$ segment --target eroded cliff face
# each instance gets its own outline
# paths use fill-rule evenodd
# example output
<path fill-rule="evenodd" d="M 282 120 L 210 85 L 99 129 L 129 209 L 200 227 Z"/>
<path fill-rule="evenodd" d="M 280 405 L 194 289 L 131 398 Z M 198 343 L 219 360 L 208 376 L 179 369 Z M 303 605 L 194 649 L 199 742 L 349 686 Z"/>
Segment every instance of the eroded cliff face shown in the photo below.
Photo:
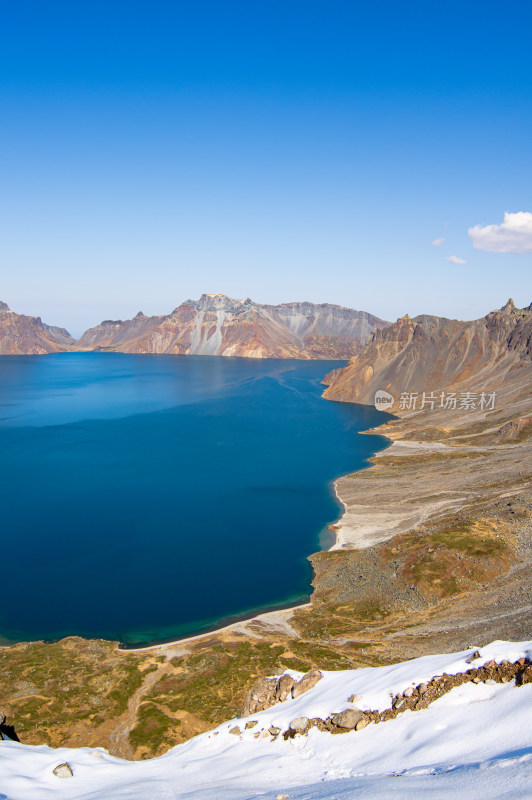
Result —
<path fill-rule="evenodd" d="M 389 324 L 370 314 L 329 304 L 291 303 L 274 306 L 256 304 L 250 299 L 234 300 L 223 294 L 203 294 L 199 301 L 188 300 L 167 315 L 147 317 L 140 312 L 134 319 L 125 321 L 106 321 L 86 331 L 78 342 L 81 349 L 96 349 L 135 353 L 156 353 L 289 358 L 350 358 L 367 340 L 368 336 Z"/>
<path fill-rule="evenodd" d="M 65 329 L 44 324 L 39 317 L 33 317 L 17 314 L 11 311 L 5 302 L 0 302 L 0 355 L 16 355 L 27 354 L 36 355 L 71 350 L 75 348 L 76 341 Z"/>
<path fill-rule="evenodd" d="M 396 398 L 392 413 L 402 413 L 397 401 L 402 393 L 436 393 L 440 391 L 475 392 L 499 390 L 506 386 L 524 385 L 532 380 L 532 306 L 518 310 L 511 299 L 503 308 L 475 321 L 462 321 L 423 315 L 410 319 L 407 315 L 386 328 L 376 331 L 365 347 L 350 362 L 345 368 L 329 374 L 323 382 L 329 385 L 324 395 L 329 399 L 373 404 L 376 390 L 385 390 Z"/>

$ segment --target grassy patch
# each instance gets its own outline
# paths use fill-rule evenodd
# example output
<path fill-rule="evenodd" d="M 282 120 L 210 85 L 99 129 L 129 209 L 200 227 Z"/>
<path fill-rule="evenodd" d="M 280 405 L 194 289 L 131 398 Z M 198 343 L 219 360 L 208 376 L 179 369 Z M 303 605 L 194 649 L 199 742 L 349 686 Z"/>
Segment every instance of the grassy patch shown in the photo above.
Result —
<path fill-rule="evenodd" d="M 463 522 L 436 532 L 415 531 L 396 537 L 381 548 L 381 556 L 385 562 L 395 560 L 399 562 L 399 571 L 404 581 L 413 584 L 427 597 L 445 598 L 475 587 L 475 584 L 488 582 L 506 569 L 510 560 L 512 551 L 509 545 L 497 532 L 497 525 L 489 520 Z"/>
<path fill-rule="evenodd" d="M 390 611 L 381 598 L 374 595 L 370 595 L 359 600 L 337 603 L 332 602 L 320 604 L 309 610 L 302 610 L 294 615 L 292 622 L 304 638 L 311 641 L 318 640 L 326 642 L 337 637 L 349 637 L 355 635 L 361 629 L 373 623 L 377 623 L 389 615 Z"/>
<path fill-rule="evenodd" d="M 219 644 L 182 657 L 179 661 L 179 672 L 160 681 L 155 685 L 149 695 L 150 699 L 165 704 L 173 711 L 182 709 L 191 713 L 212 724 L 217 724 L 238 714 L 242 705 L 246 691 L 257 678 L 278 671 L 280 667 L 280 656 L 285 650 L 285 646 L 243 642 L 225 645 Z"/>
<path fill-rule="evenodd" d="M 151 756 L 165 751 L 176 744 L 176 729 L 180 727 L 182 723 L 179 719 L 171 719 L 159 708 L 152 703 L 143 703 L 139 709 L 137 723 L 134 729 L 130 732 L 129 739 L 132 746 L 136 748 L 145 747 Z"/>
<path fill-rule="evenodd" d="M 141 673 L 136 664 L 126 664 L 122 666 L 122 675 L 116 686 L 107 695 L 107 700 L 112 704 L 115 714 L 119 715 L 124 712 L 127 708 L 128 701 L 131 696 L 141 685 L 146 674 L 154 670 L 150 668 Z"/>
<path fill-rule="evenodd" d="M 431 538 L 433 542 L 442 544 L 449 549 L 453 549 L 470 556 L 482 558 L 495 557 L 503 555 L 507 550 L 507 546 L 503 540 L 494 536 L 484 536 L 476 534 L 472 525 L 467 525 L 456 526 L 432 535 Z"/>

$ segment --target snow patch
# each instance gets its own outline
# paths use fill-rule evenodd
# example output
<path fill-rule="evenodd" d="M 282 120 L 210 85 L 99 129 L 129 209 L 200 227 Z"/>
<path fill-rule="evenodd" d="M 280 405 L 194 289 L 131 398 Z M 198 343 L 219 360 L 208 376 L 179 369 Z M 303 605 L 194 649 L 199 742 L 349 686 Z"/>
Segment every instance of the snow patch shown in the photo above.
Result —
<path fill-rule="evenodd" d="M 1 800 L 38 800 L 54 796 L 69 800 L 135 800 L 182 798 L 189 800 L 242 800 L 260 795 L 269 800 L 286 793 L 291 800 L 408 798 L 414 800 L 428 795 L 449 800 L 475 797 L 520 800 L 531 797 L 532 775 L 532 684 L 467 684 L 457 687 L 422 711 L 402 713 L 393 720 L 339 736 L 313 729 L 306 735 L 286 740 L 262 735 L 271 724 L 285 729 L 296 716 L 323 717 L 350 707 L 348 699 L 353 693 L 362 696 L 356 705 L 364 709 L 389 709 L 394 694 L 444 673 L 457 674 L 471 668 L 471 649 L 460 653 L 428 656 L 386 667 L 329 672 L 309 692 L 245 719 L 235 719 L 176 747 L 157 759 L 131 763 L 111 756 L 102 749 L 33 747 L 9 741 L 0 742 Z M 532 642 L 495 642 L 480 649 L 475 667 L 493 660 L 514 662 L 523 657 L 532 659 Z M 72 766 L 73 778 L 61 782 L 52 769 L 64 761 Z M 237 724 L 242 731 L 248 718 L 259 724 L 236 737 L 228 731 Z"/>

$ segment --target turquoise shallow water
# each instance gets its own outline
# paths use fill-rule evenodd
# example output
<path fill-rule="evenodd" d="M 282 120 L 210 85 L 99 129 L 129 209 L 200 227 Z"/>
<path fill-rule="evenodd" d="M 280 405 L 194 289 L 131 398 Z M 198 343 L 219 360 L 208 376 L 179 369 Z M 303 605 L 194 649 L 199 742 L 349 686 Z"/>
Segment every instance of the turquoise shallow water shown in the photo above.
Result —
<path fill-rule="evenodd" d="M 197 633 L 256 611 L 303 602 L 309 597 L 311 572 L 306 556 L 319 549 L 320 534 L 341 512 L 330 483 L 338 476 L 362 467 L 369 456 L 387 444 L 383 438 L 356 434 L 388 417 L 370 407 L 330 402 L 321 398 L 321 378 L 341 362 L 80 353 L 33 357 L 0 357 L 0 470 L 2 537 L 2 585 L 0 608 L 0 638 L 6 641 L 53 639 L 71 634 L 114 639 L 133 646 Z"/>

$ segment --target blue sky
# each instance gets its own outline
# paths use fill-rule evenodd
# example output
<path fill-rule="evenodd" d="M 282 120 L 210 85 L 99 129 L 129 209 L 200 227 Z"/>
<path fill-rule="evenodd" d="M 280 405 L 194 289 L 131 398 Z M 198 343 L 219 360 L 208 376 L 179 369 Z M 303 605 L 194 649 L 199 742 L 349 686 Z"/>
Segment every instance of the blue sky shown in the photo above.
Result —
<path fill-rule="evenodd" d="M 65 325 L 75 334 L 105 318 L 128 317 L 138 312 L 165 313 L 187 298 L 218 291 L 271 303 L 302 299 L 343 304 L 393 319 L 406 312 L 473 318 L 503 304 L 510 294 L 520 306 L 531 302 L 532 244 L 527 227 L 520 241 L 493 248 L 487 235 L 478 250 L 467 230 L 475 226 L 502 225 L 505 213 L 532 212 L 532 4 L 521 2 L 322 2 L 207 2 L 95 0 L 89 2 L 0 2 L 0 297 L 18 312 L 41 315 L 46 322 Z"/>

